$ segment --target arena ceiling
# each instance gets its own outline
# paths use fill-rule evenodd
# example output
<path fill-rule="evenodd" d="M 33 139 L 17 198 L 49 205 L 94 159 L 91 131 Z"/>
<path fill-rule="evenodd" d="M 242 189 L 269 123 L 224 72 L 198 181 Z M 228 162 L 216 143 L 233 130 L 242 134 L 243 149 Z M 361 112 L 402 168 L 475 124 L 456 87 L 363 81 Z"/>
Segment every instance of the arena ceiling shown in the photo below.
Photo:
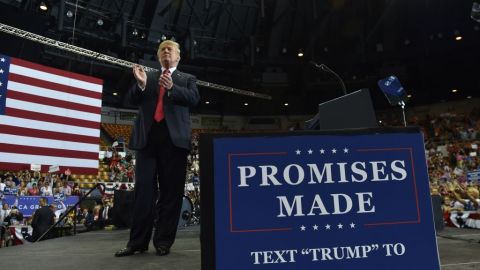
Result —
<path fill-rule="evenodd" d="M 480 23 L 471 19 L 472 1 L 444 0 L 168 0 L 162 1 L 140 0 L 63 0 L 59 1 L 17 0 L 0 0 L 0 22 L 14 27 L 122 59 L 156 67 L 155 52 L 159 42 L 165 38 L 175 38 L 182 46 L 181 70 L 194 74 L 201 80 L 270 95 L 272 100 L 254 98 L 201 87 L 202 103 L 194 110 L 199 113 L 261 115 L 270 114 L 314 114 L 318 103 L 340 96 L 343 92 L 333 76 L 314 67 L 309 61 L 326 64 L 343 78 L 349 92 L 362 88 L 370 88 L 375 108 L 382 109 L 390 106 L 376 85 L 378 80 L 390 75 L 396 75 L 411 96 L 408 106 L 428 104 L 479 96 L 480 80 L 479 72 L 480 56 Z M 43 45 L 0 32 L 0 53 L 104 79 L 103 106 L 123 107 L 123 94 L 134 81 L 129 69 Z M 48 7 L 45 11 L 39 8 L 42 3 Z"/>

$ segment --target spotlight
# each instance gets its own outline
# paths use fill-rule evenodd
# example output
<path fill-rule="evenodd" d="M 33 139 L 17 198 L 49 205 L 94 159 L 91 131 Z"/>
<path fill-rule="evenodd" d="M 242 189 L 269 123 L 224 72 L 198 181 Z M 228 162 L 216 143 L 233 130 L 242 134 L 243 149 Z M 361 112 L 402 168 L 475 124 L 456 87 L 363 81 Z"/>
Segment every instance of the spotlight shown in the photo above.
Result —
<path fill-rule="evenodd" d="M 209 101 L 205 101 L 205 105 L 206 103 L 207 105 L 211 103 Z"/>
<path fill-rule="evenodd" d="M 303 57 L 304 55 L 303 51 L 304 50 L 300 49 L 299 48 L 298 57 Z"/>
<path fill-rule="evenodd" d="M 161 38 L 162 41 L 166 40 L 166 36 L 164 35 L 162 35 Z"/>
<path fill-rule="evenodd" d="M 100 26 L 101 26 L 105 23 L 104 22 L 102 19 L 98 19 L 97 21 L 97 25 Z"/>
<path fill-rule="evenodd" d="M 43 11 L 49 10 L 48 9 L 48 7 L 44 1 L 42 1 L 39 6 L 39 8 Z"/>
<path fill-rule="evenodd" d="M 66 14 L 67 17 L 69 18 L 73 17 L 73 12 L 69 10 L 68 10 Z"/>
<path fill-rule="evenodd" d="M 454 32 L 455 38 L 455 40 L 459 41 L 463 39 L 463 38 L 460 34 L 459 30 L 455 30 Z"/>
<path fill-rule="evenodd" d="M 458 92 L 458 89 L 452 89 L 451 92 L 454 93 Z"/>
<path fill-rule="evenodd" d="M 133 36 L 137 36 L 138 34 L 138 30 L 135 28 L 134 27 L 132 34 Z"/>
<path fill-rule="evenodd" d="M 248 106 L 249 105 L 246 101 L 244 104 L 244 106 Z"/>
<path fill-rule="evenodd" d="M 284 106 L 289 106 L 289 103 L 285 102 L 287 103 L 284 103 Z"/>
<path fill-rule="evenodd" d="M 114 91 L 113 96 L 117 96 L 118 94 L 119 93 L 115 92 Z"/>

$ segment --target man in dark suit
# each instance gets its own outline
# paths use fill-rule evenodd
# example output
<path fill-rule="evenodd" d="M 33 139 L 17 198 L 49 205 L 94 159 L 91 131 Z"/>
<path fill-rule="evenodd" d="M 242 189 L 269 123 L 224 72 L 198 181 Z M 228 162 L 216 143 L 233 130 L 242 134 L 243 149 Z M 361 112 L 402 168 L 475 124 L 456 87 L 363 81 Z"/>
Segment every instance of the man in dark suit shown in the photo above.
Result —
<path fill-rule="evenodd" d="M 186 173 L 187 157 L 191 142 L 191 133 L 189 108 L 196 105 L 200 98 L 196 85 L 196 80 L 194 76 L 181 72 L 176 69 L 180 59 L 180 51 L 179 44 L 173 41 L 168 40 L 161 42 L 157 54 L 163 71 L 146 73 L 138 64 L 133 67 L 133 73 L 137 83 L 129 90 L 127 98 L 130 103 L 139 107 L 138 115 L 136 120 L 128 148 L 137 150 L 136 161 L 136 168 L 135 197 L 134 201 L 132 223 L 129 240 L 126 247 L 115 253 L 117 257 L 127 256 L 146 251 L 154 228 L 153 243 L 158 256 L 168 255 L 174 242 L 180 214 Z"/>
<path fill-rule="evenodd" d="M 37 241 L 55 222 L 55 215 L 54 213 L 48 204 L 47 198 L 41 197 L 39 202 L 40 208 L 36 210 L 33 216 L 31 224 L 33 231 L 32 233 L 33 241 Z M 50 238 L 51 238 L 51 234 L 48 234 L 40 240 L 44 240 Z"/>

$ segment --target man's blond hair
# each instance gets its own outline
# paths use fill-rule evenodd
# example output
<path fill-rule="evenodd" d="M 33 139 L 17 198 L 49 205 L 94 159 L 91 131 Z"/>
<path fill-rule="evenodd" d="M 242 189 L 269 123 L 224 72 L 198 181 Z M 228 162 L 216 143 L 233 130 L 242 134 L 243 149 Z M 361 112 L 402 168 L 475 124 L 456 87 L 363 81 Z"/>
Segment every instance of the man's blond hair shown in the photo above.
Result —
<path fill-rule="evenodd" d="M 176 50 L 179 55 L 180 53 L 180 47 L 179 43 L 176 42 L 172 40 L 165 40 L 161 42 L 158 49 L 157 54 L 159 53 L 161 48 L 166 45 L 172 45 Z"/>

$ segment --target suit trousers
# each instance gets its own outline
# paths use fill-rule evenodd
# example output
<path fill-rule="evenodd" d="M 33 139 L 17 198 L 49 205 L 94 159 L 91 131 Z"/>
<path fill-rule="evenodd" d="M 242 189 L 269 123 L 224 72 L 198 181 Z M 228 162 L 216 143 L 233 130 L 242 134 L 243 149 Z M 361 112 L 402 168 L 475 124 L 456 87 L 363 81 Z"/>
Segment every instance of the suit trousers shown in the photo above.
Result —
<path fill-rule="evenodd" d="M 152 125 L 146 147 L 138 151 L 136 157 L 136 170 L 135 195 L 133 207 L 132 222 L 129 241 L 127 246 L 137 249 L 147 248 L 154 228 L 153 243 L 155 247 L 163 246 L 170 247 L 174 243 L 182 205 L 186 173 L 187 160 L 188 150 L 175 146 L 170 137 L 166 121 L 162 120 L 161 122 L 156 122 Z"/>

